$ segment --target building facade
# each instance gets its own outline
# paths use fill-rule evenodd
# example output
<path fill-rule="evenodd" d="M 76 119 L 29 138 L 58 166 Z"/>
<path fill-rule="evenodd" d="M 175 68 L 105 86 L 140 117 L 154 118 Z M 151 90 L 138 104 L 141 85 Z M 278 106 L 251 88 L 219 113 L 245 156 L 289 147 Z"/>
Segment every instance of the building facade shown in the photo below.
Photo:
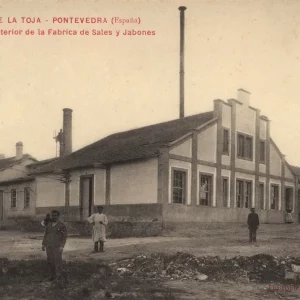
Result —
<path fill-rule="evenodd" d="M 195 222 L 201 223 L 246 222 L 250 207 L 255 207 L 259 214 L 262 223 L 284 223 L 286 209 L 291 209 L 296 222 L 298 218 L 298 184 L 294 172 L 270 136 L 270 120 L 261 114 L 259 110 L 250 106 L 248 91 L 239 90 L 237 99 L 224 100 L 215 100 L 213 111 L 132 130 L 111 135 L 77 151 L 39 165 L 34 164 L 30 168 L 28 176 L 33 177 L 34 203 L 33 217 L 41 218 L 53 209 L 58 209 L 72 221 L 85 221 L 98 205 L 105 205 L 106 214 L 112 220 L 160 221 L 166 223 Z M 72 125 L 70 120 L 66 128 L 72 130 Z M 64 145 L 72 146 L 72 142 L 64 141 Z M 72 119 L 68 110 L 68 120 Z"/>
<path fill-rule="evenodd" d="M 4 220 L 4 218 L 23 217 L 28 217 L 35 214 L 35 192 L 34 177 L 29 176 L 28 166 L 37 162 L 35 158 L 27 154 L 23 154 L 23 143 L 19 141 L 16 145 L 16 156 L 7 158 L 3 156 L 0 160 L 0 222 Z"/>

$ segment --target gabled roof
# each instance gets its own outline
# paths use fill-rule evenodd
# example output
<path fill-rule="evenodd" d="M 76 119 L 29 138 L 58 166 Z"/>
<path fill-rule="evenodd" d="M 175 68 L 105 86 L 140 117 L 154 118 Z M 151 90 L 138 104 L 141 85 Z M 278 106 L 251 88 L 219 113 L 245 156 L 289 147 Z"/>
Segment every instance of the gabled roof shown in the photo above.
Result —
<path fill-rule="evenodd" d="M 178 139 L 192 130 L 200 126 L 213 119 L 213 111 L 208 112 L 170 121 L 135 129 L 110 135 L 67 156 L 61 157 L 47 165 L 38 169 L 33 173 L 44 173 L 51 172 L 58 169 L 68 169 L 92 166 L 96 163 L 109 164 L 128 161 L 136 159 L 143 159 L 157 156 L 160 148 L 165 146 L 169 143 Z"/>
<path fill-rule="evenodd" d="M 34 181 L 35 179 L 35 177 L 33 176 L 23 176 L 25 177 L 21 177 L 7 180 L 3 181 L 0 182 L 0 186 L 3 186 L 13 184 L 27 182 Z"/>
<path fill-rule="evenodd" d="M 279 148 L 272 138 L 270 138 L 271 145 L 272 143 L 274 147 L 280 157 L 285 160 L 285 163 L 287 167 L 291 172 L 295 174 L 294 171 L 291 166 L 285 159 L 285 155 L 282 154 Z"/>
<path fill-rule="evenodd" d="M 300 167 L 290 165 L 291 168 L 293 172 L 296 176 L 300 176 Z"/>
<path fill-rule="evenodd" d="M 25 159 L 31 158 L 33 160 L 38 161 L 35 158 L 28 154 L 24 154 L 22 158 L 18 160 L 16 160 L 16 157 L 12 157 L 8 158 L 0 159 L 0 171 L 11 167 L 19 163 Z"/>
<path fill-rule="evenodd" d="M 57 159 L 59 158 L 55 157 L 56 158 L 52 158 L 40 161 L 35 162 L 26 166 L 29 168 L 30 168 L 31 171 L 36 170 L 36 169 L 46 165 L 56 160 Z"/>

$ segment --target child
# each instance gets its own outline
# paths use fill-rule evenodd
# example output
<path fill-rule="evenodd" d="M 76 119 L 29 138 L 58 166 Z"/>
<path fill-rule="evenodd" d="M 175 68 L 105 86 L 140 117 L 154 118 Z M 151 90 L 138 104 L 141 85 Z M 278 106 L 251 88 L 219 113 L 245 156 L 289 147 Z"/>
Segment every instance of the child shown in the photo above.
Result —
<path fill-rule="evenodd" d="M 285 222 L 289 224 L 293 223 L 292 210 L 290 209 L 286 209 L 286 215 Z"/>
<path fill-rule="evenodd" d="M 41 223 L 42 226 L 44 227 L 48 226 L 46 225 L 51 222 L 51 219 L 50 214 L 46 214 L 46 217 Z"/>

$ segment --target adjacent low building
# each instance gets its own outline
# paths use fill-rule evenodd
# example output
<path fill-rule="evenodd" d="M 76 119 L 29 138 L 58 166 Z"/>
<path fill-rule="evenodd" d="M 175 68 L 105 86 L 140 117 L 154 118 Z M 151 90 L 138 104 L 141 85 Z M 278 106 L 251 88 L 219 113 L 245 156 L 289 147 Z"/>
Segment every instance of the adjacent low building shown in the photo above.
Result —
<path fill-rule="evenodd" d="M 21 217 L 28 217 L 35 214 L 35 192 L 34 177 L 29 175 L 29 171 L 28 166 L 37 162 L 35 158 L 28 154 L 23 154 L 23 143 L 19 141 L 16 145 L 16 156 L 7 158 L 3 156 L 0 160 L 0 221 L 6 218 Z"/>

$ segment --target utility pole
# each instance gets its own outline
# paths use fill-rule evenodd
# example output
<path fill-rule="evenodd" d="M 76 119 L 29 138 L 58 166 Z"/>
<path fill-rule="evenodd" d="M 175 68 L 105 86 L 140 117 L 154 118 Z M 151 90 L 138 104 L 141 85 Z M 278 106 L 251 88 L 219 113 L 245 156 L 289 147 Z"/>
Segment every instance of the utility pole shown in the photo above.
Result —
<path fill-rule="evenodd" d="M 65 184 L 65 206 L 64 221 L 67 222 L 69 221 L 69 215 L 70 197 L 70 190 L 71 176 L 69 171 L 66 171 L 63 175 L 60 181 Z"/>

